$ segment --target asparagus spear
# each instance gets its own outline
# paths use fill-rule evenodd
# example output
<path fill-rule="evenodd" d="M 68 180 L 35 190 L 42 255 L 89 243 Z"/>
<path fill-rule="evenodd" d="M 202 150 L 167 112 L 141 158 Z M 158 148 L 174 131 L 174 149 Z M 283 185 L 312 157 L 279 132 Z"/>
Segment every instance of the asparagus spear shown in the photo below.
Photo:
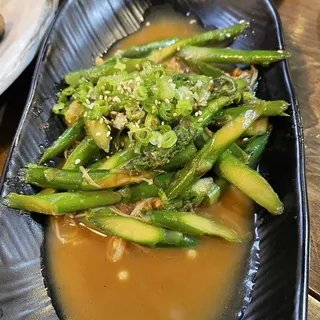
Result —
<path fill-rule="evenodd" d="M 85 177 L 82 172 L 77 171 L 52 168 L 27 168 L 22 171 L 22 174 L 25 182 L 46 188 L 52 188 L 66 190 L 98 190 L 119 187 L 130 184 L 145 181 L 151 182 L 153 177 L 152 173 L 143 171 L 125 170 L 119 170 L 115 169 L 110 171 L 104 170 L 95 170 L 89 171 Z"/>
<path fill-rule="evenodd" d="M 263 152 L 268 141 L 271 133 L 272 132 L 272 128 L 270 127 L 268 131 L 264 134 L 255 138 L 250 140 L 245 146 L 245 151 L 248 155 L 249 156 L 249 160 L 248 165 L 252 167 L 256 164 L 262 153 Z"/>
<path fill-rule="evenodd" d="M 77 169 L 81 166 L 85 166 L 97 153 L 99 149 L 95 143 L 90 137 L 85 137 L 82 141 L 72 152 L 67 159 L 65 163 L 62 168 L 62 169 L 66 169 L 71 170 Z M 52 194 L 56 192 L 56 190 L 52 188 L 47 188 L 40 191 L 39 194 L 43 195 L 46 194 Z"/>
<path fill-rule="evenodd" d="M 85 118 L 84 123 L 85 121 L 85 126 L 87 133 L 93 140 L 99 148 L 100 148 L 106 152 L 109 152 L 110 146 L 110 131 L 105 123 L 95 120 L 91 120 L 87 118 Z"/>
<path fill-rule="evenodd" d="M 84 166 L 98 153 L 99 149 L 98 147 L 92 138 L 87 136 L 87 137 L 83 139 L 81 143 L 74 149 L 67 159 L 63 167 L 63 169 L 67 169 L 71 170 L 79 168 L 80 166 Z"/>
<path fill-rule="evenodd" d="M 207 63 L 199 61 L 197 61 L 194 59 L 187 59 L 189 60 L 184 59 L 185 64 L 189 67 L 195 72 L 199 74 L 201 74 L 212 77 L 214 79 L 218 78 L 222 76 L 226 76 L 227 74 L 222 70 Z"/>
<path fill-rule="evenodd" d="M 51 215 L 61 215 L 70 212 L 78 211 L 92 208 L 116 204 L 121 200 L 121 196 L 119 193 L 108 190 L 101 191 L 75 192 L 67 192 L 44 195 L 21 195 L 13 193 L 7 194 L 2 203 L 9 207 L 21 210 L 46 214 Z"/>
<path fill-rule="evenodd" d="M 212 136 L 204 146 L 188 164 L 176 174 L 171 184 L 166 190 L 167 199 L 173 199 L 183 192 L 195 179 L 200 177 L 210 170 L 217 159 L 233 142 L 237 140 L 248 127 L 260 116 L 264 109 L 266 103 L 262 102 L 259 106 L 245 112 L 241 114 L 236 118 L 220 129 Z"/>
<path fill-rule="evenodd" d="M 268 129 L 268 117 L 261 117 L 255 121 L 250 128 L 247 129 L 243 134 L 244 137 L 253 136 L 258 136 L 262 135 L 266 133 Z"/>
<path fill-rule="evenodd" d="M 129 216 L 127 217 L 119 216 L 114 213 L 108 208 L 97 211 L 88 211 L 86 216 L 89 221 L 104 232 L 114 235 L 126 240 L 150 247 L 165 245 L 181 247 L 195 246 L 196 242 L 194 238 L 186 236 L 179 232 L 173 231 L 168 231 L 162 228 L 156 227 Z"/>
<path fill-rule="evenodd" d="M 149 56 L 150 60 L 154 61 L 154 62 L 158 63 L 168 58 L 186 46 L 190 46 L 192 45 L 196 46 L 203 45 L 209 42 L 213 42 L 220 43 L 226 40 L 232 40 L 240 34 L 244 32 L 249 25 L 249 23 L 244 21 L 243 23 L 240 23 L 228 28 L 214 30 L 194 36 L 190 38 L 185 39 L 178 41 L 172 45 L 161 50 L 155 51 Z"/>
<path fill-rule="evenodd" d="M 43 164 L 46 161 L 58 155 L 68 148 L 76 141 L 81 140 L 84 136 L 85 132 L 84 131 L 84 123 L 83 118 L 80 118 L 76 121 L 66 129 L 62 135 L 53 143 L 53 145 L 46 149 L 42 157 L 39 162 L 39 164 Z"/>
<path fill-rule="evenodd" d="M 247 164 L 249 161 L 249 155 L 240 147 L 236 144 L 234 143 L 229 147 L 229 151 L 236 157 L 242 161 L 242 162 Z"/>
<path fill-rule="evenodd" d="M 103 161 L 103 163 L 97 168 L 102 169 L 109 170 L 113 169 L 117 167 L 120 167 L 125 164 L 132 159 L 138 155 L 134 152 L 134 147 L 129 147 L 120 151 L 119 151 L 107 159 Z"/>
<path fill-rule="evenodd" d="M 175 37 L 171 38 L 167 38 L 150 42 L 149 42 L 145 44 L 134 46 L 132 46 L 125 50 L 120 53 L 121 56 L 127 58 L 141 58 L 146 56 L 152 52 L 152 51 L 162 49 L 166 47 L 170 46 L 177 42 L 179 39 Z"/>
<path fill-rule="evenodd" d="M 216 167 L 219 174 L 260 205 L 265 208 L 271 213 L 275 215 L 280 215 L 283 211 L 283 205 L 278 196 L 269 184 L 260 174 L 249 167 L 235 157 L 228 151 L 225 151 L 220 157 L 217 162 Z"/>
<path fill-rule="evenodd" d="M 214 205 L 218 201 L 220 197 L 226 189 L 229 184 L 224 178 L 218 178 L 220 179 L 216 179 L 212 187 L 208 192 L 205 197 L 202 203 L 202 204 L 206 206 L 210 206 Z"/>
<path fill-rule="evenodd" d="M 233 119 L 241 113 L 249 109 L 250 109 L 257 103 L 258 99 L 256 99 L 251 101 L 251 104 L 229 108 L 224 109 L 219 111 L 213 116 L 214 124 L 219 126 L 223 126 L 224 125 L 229 121 Z M 262 116 L 275 116 L 282 115 L 284 111 L 287 111 L 289 104 L 282 100 L 278 100 L 276 101 L 266 101 L 266 104 L 264 112 L 263 111 Z"/>
<path fill-rule="evenodd" d="M 257 161 L 260 157 L 266 146 L 269 137 L 271 133 L 271 127 L 266 134 L 251 139 L 245 146 L 245 151 L 247 155 L 247 162 L 246 159 L 240 157 L 240 160 L 246 164 L 251 167 L 255 166 Z M 212 190 L 209 191 L 203 202 L 203 204 L 207 206 L 212 205 L 217 202 L 219 198 L 223 193 L 226 189 L 229 184 L 229 182 L 225 179 L 221 177 L 215 180 L 216 186 L 213 186 Z M 215 167 L 215 173 L 219 174 Z M 237 157 L 234 153 L 232 154 Z M 231 151 L 229 147 L 229 151 Z"/>
<path fill-rule="evenodd" d="M 177 54 L 178 56 L 185 59 L 191 59 L 198 60 L 204 62 L 218 63 L 237 64 L 257 64 L 268 65 L 275 62 L 283 60 L 291 56 L 289 52 L 282 50 L 275 51 L 269 50 L 242 50 L 228 49 L 196 47 L 190 46 L 184 46 Z"/>
<path fill-rule="evenodd" d="M 187 234 L 196 236 L 207 235 L 211 236 L 220 237 L 226 240 L 233 242 L 241 242 L 242 240 L 240 236 L 234 231 L 228 227 L 222 224 L 206 218 L 200 216 L 196 214 L 187 213 L 185 212 L 147 210 L 149 211 L 142 211 L 144 219 L 148 222 L 159 226 L 182 232 Z"/>
<path fill-rule="evenodd" d="M 102 65 L 76 71 L 65 74 L 65 79 L 66 83 L 72 86 L 76 86 L 81 78 L 91 81 L 92 83 L 96 83 L 100 77 L 108 75 L 112 75 L 118 71 L 117 65 L 118 61 L 123 65 L 124 65 L 127 72 L 131 72 L 139 70 L 144 62 L 149 61 L 146 59 L 133 59 L 121 58 L 119 59 L 115 59 L 108 61 Z"/>
<path fill-rule="evenodd" d="M 179 153 L 172 157 L 170 159 L 161 169 L 165 170 L 166 171 L 174 171 L 181 168 L 182 167 L 191 159 L 195 156 L 197 150 L 194 144 L 190 143 L 186 148 Z"/>

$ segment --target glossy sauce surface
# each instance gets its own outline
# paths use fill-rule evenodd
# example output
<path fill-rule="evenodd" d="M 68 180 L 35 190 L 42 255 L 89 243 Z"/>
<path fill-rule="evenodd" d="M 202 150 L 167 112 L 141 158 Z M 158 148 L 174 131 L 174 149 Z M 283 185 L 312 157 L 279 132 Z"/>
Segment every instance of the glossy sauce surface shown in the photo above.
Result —
<path fill-rule="evenodd" d="M 222 309 L 228 302 L 234 291 L 248 253 L 248 242 L 240 243 L 232 243 L 216 238 L 202 238 L 197 247 L 190 249 L 146 249 L 129 243 L 124 256 L 119 262 L 111 262 L 107 255 L 108 239 L 97 235 L 82 227 L 70 225 L 70 219 L 60 218 L 54 219 L 49 231 L 48 248 L 51 271 L 57 296 L 67 319 L 82 320 L 101 320 L 105 319 L 120 320 L 128 319 L 133 320 L 151 319 L 156 320 L 195 320 L 218 319 Z M 191 18 L 172 13 L 159 13 L 150 16 L 145 27 L 135 34 L 120 42 L 113 50 L 166 37 L 177 36 L 183 38 L 199 32 L 201 28 Z M 234 188 L 230 188 L 215 207 L 199 209 L 201 214 L 226 224 L 243 235 L 252 230 L 251 201 Z M 60 239 L 56 236 L 56 225 L 59 225 Z M 60 242 L 63 237 L 65 242 Z"/>

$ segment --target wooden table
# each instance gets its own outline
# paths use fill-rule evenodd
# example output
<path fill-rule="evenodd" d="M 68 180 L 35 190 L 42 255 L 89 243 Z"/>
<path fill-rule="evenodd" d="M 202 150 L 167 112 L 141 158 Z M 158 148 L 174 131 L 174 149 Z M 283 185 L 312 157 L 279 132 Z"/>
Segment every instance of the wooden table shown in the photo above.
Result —
<path fill-rule="evenodd" d="M 320 0 L 274 0 L 278 7 L 282 20 L 287 48 L 293 55 L 290 62 L 290 68 L 296 94 L 299 101 L 304 128 L 306 155 L 306 167 L 311 230 L 311 257 L 309 291 L 309 297 L 308 320 L 320 320 L 320 231 L 320 212 L 316 209 L 320 208 L 320 126 L 319 122 L 320 116 Z M 3 116 L 3 124 L 1 128 L 0 155 L 0 173 L 1 173 L 7 154 L 8 149 L 15 133 L 27 95 L 27 89 L 22 93 L 19 84 L 29 80 L 34 67 L 34 61 L 23 74 L 13 85 L 8 93 L 0 97 L 0 104 L 8 102 L 11 106 L 10 110 L 6 110 Z M 12 95 L 12 92 L 19 92 L 19 95 Z M 10 95 L 10 101 L 6 101 Z"/>
<path fill-rule="evenodd" d="M 310 218 L 311 230 L 311 240 L 310 244 L 311 254 L 309 288 L 309 319 L 312 320 L 320 319 L 320 235 L 319 231 L 320 225 L 320 158 L 319 154 L 320 148 L 320 63 L 319 59 L 320 51 L 320 0 L 286 0 L 282 1 L 278 1 L 278 7 L 284 29 L 284 34 L 288 50 L 294 55 L 290 62 L 290 70 L 297 97 L 300 104 L 300 109 L 302 117 L 304 130 L 306 159 L 306 169 Z"/>

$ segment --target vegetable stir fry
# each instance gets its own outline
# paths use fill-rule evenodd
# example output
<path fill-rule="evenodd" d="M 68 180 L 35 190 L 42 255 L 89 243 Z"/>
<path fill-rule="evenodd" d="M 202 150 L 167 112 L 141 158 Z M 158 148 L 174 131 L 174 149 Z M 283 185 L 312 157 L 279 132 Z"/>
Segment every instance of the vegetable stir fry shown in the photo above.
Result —
<path fill-rule="evenodd" d="M 163 246 L 182 247 L 195 245 L 203 235 L 223 238 L 228 241 L 239 242 L 245 239 L 227 226 L 196 214 L 197 207 L 215 205 L 229 184 L 233 185 L 272 214 L 277 215 L 283 213 L 283 204 L 268 182 L 254 169 L 273 129 L 268 117 L 285 116 L 288 105 L 285 101 L 264 101 L 255 96 L 258 72 L 254 64 L 266 66 L 291 56 L 285 51 L 249 51 L 220 48 L 222 44 L 228 43 L 246 30 L 248 23 L 243 21 L 232 27 L 206 32 L 187 39 L 169 38 L 120 51 L 100 65 L 66 74 L 65 79 L 67 86 L 58 95 L 58 102 L 53 108 L 54 113 L 63 117 L 68 128 L 43 154 L 38 164 L 28 164 L 22 171 L 24 181 L 44 189 L 36 195 L 8 194 L 3 201 L 7 206 L 27 211 L 51 215 L 61 215 L 72 213 L 84 225 L 99 232 L 149 247 Z M 57 168 L 49 167 L 47 161 L 63 154 L 65 162 Z M 221 69 L 221 64 L 226 64 L 230 71 L 230 64 L 249 65 L 246 69 L 233 68 L 232 73 Z M 219 43 L 219 48 L 211 47 Z"/>

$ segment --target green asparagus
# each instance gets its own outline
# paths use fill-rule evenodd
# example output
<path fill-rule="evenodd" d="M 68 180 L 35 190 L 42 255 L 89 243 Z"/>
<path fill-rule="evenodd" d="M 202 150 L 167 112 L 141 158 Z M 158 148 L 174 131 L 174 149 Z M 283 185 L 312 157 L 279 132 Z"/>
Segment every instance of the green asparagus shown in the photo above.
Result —
<path fill-rule="evenodd" d="M 129 216 L 128 217 L 118 216 L 108 208 L 106 209 L 102 209 L 98 211 L 89 211 L 86 216 L 88 220 L 104 232 L 120 237 L 126 240 L 147 246 L 152 247 L 165 245 L 181 247 L 195 246 L 196 242 L 194 238 L 186 236 L 179 232 L 166 231 L 165 229 L 150 225 L 146 223 Z"/>
<path fill-rule="evenodd" d="M 178 56 L 185 59 L 191 59 L 198 60 L 204 62 L 216 63 L 239 64 L 259 64 L 266 65 L 289 58 L 291 55 L 287 51 L 281 50 L 276 51 L 258 50 L 239 50 L 231 49 L 209 48 L 202 48 L 190 46 L 184 46 L 177 54 Z"/>
<path fill-rule="evenodd" d="M 234 231 L 228 227 L 220 223 L 214 222 L 214 221 L 200 216 L 196 214 L 187 213 L 183 212 L 173 212 L 167 211 L 153 210 L 143 212 L 143 216 L 147 222 L 163 227 L 179 231 L 191 235 L 197 236 L 206 235 L 220 237 L 232 242 L 241 242 L 241 237 Z"/>

